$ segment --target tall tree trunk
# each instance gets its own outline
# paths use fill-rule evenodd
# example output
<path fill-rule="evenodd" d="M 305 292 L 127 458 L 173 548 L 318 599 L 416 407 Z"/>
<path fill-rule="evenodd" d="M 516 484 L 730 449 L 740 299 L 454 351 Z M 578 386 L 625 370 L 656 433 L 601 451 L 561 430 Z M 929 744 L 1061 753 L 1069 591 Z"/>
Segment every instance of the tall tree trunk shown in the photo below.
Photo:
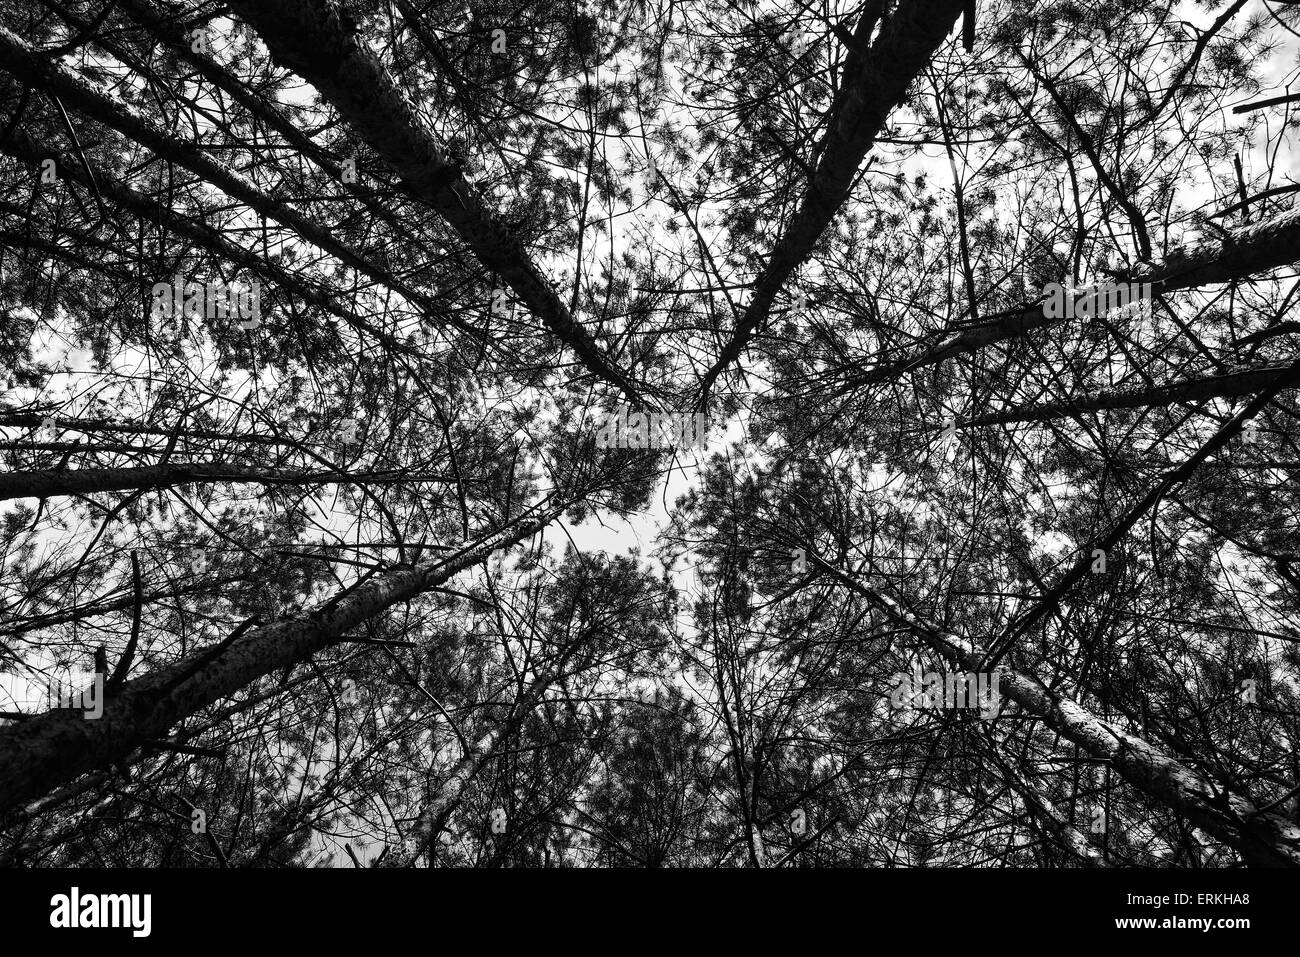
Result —
<path fill-rule="evenodd" d="M 454 478 L 446 475 L 414 472 L 408 474 L 382 471 L 367 472 L 307 471 L 239 466 L 225 463 L 179 463 L 133 468 L 118 468 L 0 472 L 0 501 L 17 498 L 59 496 L 123 490 L 142 491 L 166 488 L 184 484 L 224 482 L 275 485 L 387 484 L 406 482 L 454 483 Z"/>
<path fill-rule="evenodd" d="M 1176 403 L 1189 403 L 1254 394 L 1272 385 L 1288 367 L 1284 365 L 1273 365 L 1193 379 L 1186 379 L 1163 386 L 1147 389 L 1105 390 L 1092 395 L 1069 400 L 1014 408 L 975 417 L 960 423 L 962 428 L 1021 422 L 1043 422 L 1083 413 L 1112 409 L 1165 407 Z"/>
<path fill-rule="evenodd" d="M 698 390 L 702 407 L 716 379 L 740 354 L 767 317 L 778 292 L 796 268 L 809 256 L 816 242 L 848 196 L 860 165 L 892 110 L 903 101 L 908 87 L 927 65 L 964 8 L 964 0 L 903 0 L 884 23 L 874 44 L 864 50 L 874 18 L 864 15 L 854 40 L 861 46 L 851 47 L 843 72 L 842 84 L 831 109 L 832 120 L 819 147 L 822 156 L 797 213 L 786 226 L 755 285 L 748 306 L 714 364 L 704 373 Z"/>
<path fill-rule="evenodd" d="M 304 239 L 382 285 L 396 291 L 438 321 L 469 330 L 464 321 L 445 310 L 427 296 L 371 261 L 366 255 L 334 237 L 332 229 L 314 221 L 259 189 L 250 179 L 154 123 L 135 108 L 111 96 L 56 60 L 45 56 L 0 25 L 0 68 L 39 89 L 48 89 L 76 109 L 190 171 L 208 183 L 292 231 Z"/>
<path fill-rule="evenodd" d="M 374 151 L 396 171 L 412 193 L 439 213 L 487 268 L 497 273 L 541 321 L 582 360 L 593 373 L 617 387 L 638 407 L 645 405 L 631 379 L 611 362 L 569 310 L 508 228 L 489 210 L 371 52 L 344 23 L 342 8 L 317 0 L 233 0 L 230 6 L 255 27 L 277 61 L 312 83 Z"/>
<path fill-rule="evenodd" d="M 97 170 L 94 175 L 95 185 L 104 196 L 144 222 L 156 221 L 216 256 L 234 264 L 341 319 L 349 325 L 382 343 L 393 353 L 409 351 L 390 335 L 378 329 L 355 313 L 338 306 L 333 299 L 297 276 L 248 249 L 230 242 L 213 227 L 181 215 L 146 196 L 116 182 L 114 177 Z M 0 151 L 38 167 L 44 158 L 55 158 L 61 174 L 91 189 L 92 184 L 79 164 L 51 149 L 40 147 L 19 130 L 14 130 L 7 139 L 0 141 Z"/>
<path fill-rule="evenodd" d="M 1263 272 L 1300 261 L 1300 208 L 1239 229 L 1220 240 L 1199 242 L 1170 252 L 1163 260 L 1125 276 L 1124 281 L 1151 284 L 1153 295 L 1212 284 L 1243 280 Z M 940 343 L 913 351 L 907 357 L 876 366 L 853 380 L 855 385 L 888 381 L 904 373 L 936 364 L 958 355 L 971 353 L 996 342 L 1023 337 L 1033 331 L 1066 321 L 1084 322 L 1089 320 L 1045 317 L 1042 301 L 1007 309 L 993 321 L 950 335 Z"/>
<path fill-rule="evenodd" d="M 1239 851 L 1251 865 L 1300 867 L 1300 825 L 1278 814 L 1261 811 L 1249 798 L 1236 793 L 1171 757 L 1144 740 L 1096 716 L 1071 699 L 1051 689 L 1032 676 L 1009 668 L 1002 670 L 999 691 L 1095 758 L 1109 761 L 1112 768 L 1131 785 Z M 965 638 L 932 625 L 906 610 L 896 601 L 865 586 L 840 569 L 809 553 L 811 562 L 918 635 L 932 649 L 963 672 L 980 670 L 987 661 L 986 651 Z"/>
<path fill-rule="evenodd" d="M 317 607 L 250 630 L 222 649 L 202 649 L 146 676 L 126 683 L 119 694 L 104 703 L 102 717 L 91 720 L 75 709 L 55 709 L 16 726 L 0 729 L 0 812 L 38 796 L 86 772 L 118 762 L 140 745 L 163 736 L 175 723 L 265 675 L 294 664 L 338 642 L 351 629 L 397 603 L 410 600 L 479 563 L 498 550 L 526 539 L 563 513 L 567 503 L 532 518 L 518 520 L 455 553 L 412 569 L 390 572 L 379 579 L 343 593 Z"/>
<path fill-rule="evenodd" d="M 524 715 L 532 709 L 558 674 L 558 665 L 533 679 L 527 691 L 516 704 L 511 720 L 496 722 L 473 742 L 438 787 L 436 793 L 420 812 L 416 822 L 398 850 L 388 856 L 386 864 L 392 867 L 411 866 L 422 853 L 430 851 L 431 845 L 460 804 L 471 781 L 494 755 L 501 742 Z"/>

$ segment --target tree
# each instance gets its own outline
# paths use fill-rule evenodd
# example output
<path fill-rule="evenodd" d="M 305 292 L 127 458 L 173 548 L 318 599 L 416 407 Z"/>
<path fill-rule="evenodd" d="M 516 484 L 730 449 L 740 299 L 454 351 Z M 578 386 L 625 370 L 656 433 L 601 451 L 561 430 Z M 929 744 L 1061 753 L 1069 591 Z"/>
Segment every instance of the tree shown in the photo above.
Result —
<path fill-rule="evenodd" d="M 1278 184 L 1290 130 L 1277 59 L 1300 11 L 1221 0 L 1202 9 L 1114 0 L 1098 5 L 900 0 L 805 5 L 594 0 L 525 6 L 454 0 L 238 0 L 222 7 L 181 0 L 0 0 L 0 517 L 0 860 L 16 865 L 341 866 L 1292 866 L 1300 862 L 1296 601 L 1300 601 L 1294 266 L 1300 259 L 1296 187 Z M 684 440 L 693 415 L 709 422 L 704 449 Z"/>

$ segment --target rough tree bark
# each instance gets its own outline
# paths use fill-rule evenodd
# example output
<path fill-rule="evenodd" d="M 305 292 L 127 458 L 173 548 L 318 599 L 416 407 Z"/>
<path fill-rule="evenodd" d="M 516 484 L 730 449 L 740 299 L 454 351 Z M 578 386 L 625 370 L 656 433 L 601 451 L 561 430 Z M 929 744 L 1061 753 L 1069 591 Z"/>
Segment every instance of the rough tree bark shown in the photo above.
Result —
<path fill-rule="evenodd" d="M 850 48 L 840 90 L 831 109 L 833 119 L 820 145 L 821 158 L 797 213 L 785 228 L 755 284 L 748 306 L 714 364 L 704 373 L 699 386 L 699 403 L 702 408 L 716 379 L 739 356 L 768 315 L 778 292 L 798 265 L 803 262 L 848 195 L 860 165 L 891 112 L 902 101 L 910 84 L 929 62 L 962 11 L 964 0 L 903 0 L 885 22 L 870 49 Z M 859 24 L 869 34 L 873 20 L 865 15 Z M 860 34 L 854 40 L 864 45 L 869 36 Z"/>
<path fill-rule="evenodd" d="M 552 522 L 570 503 L 563 504 L 532 518 L 520 519 L 449 556 L 409 569 L 394 571 L 313 608 L 248 631 L 220 649 L 205 648 L 145 676 L 126 683 L 119 694 L 104 703 L 102 717 L 91 721 L 76 709 L 56 709 L 0 731 L 0 813 L 91 771 L 120 761 L 143 743 L 160 738 L 177 722 L 267 674 L 299 662 L 341 640 L 349 630 L 399 602 L 410 600 L 481 562 L 496 551 L 522 541 Z"/>
<path fill-rule="evenodd" d="M 488 210 L 435 137 L 409 105 L 385 69 L 359 39 L 338 5 L 320 0 L 236 0 L 230 5 L 257 30 L 276 61 L 311 82 L 357 132 L 402 178 L 409 189 L 441 215 L 486 267 L 497 273 L 543 323 L 577 355 L 594 374 L 620 389 L 638 409 L 645 405 L 633 381 L 606 356 L 570 312 L 509 229 Z"/>
<path fill-rule="evenodd" d="M 1231 791 L 1141 739 L 1100 718 L 1071 699 L 1047 687 L 1034 676 L 1006 667 L 1001 673 L 1000 692 L 1092 756 L 1110 762 L 1110 766 L 1130 784 L 1234 848 L 1252 865 L 1300 867 L 1300 825 L 1278 814 L 1261 811 L 1250 798 Z M 808 561 L 920 636 L 934 651 L 964 672 L 981 670 L 987 663 L 987 652 L 964 637 L 929 624 L 891 598 L 864 586 L 856 578 L 808 551 Z"/>
<path fill-rule="evenodd" d="M 123 490 L 144 491 L 194 483 L 232 482 L 270 485 L 389 484 L 401 482 L 426 482 L 453 483 L 456 479 L 450 475 L 372 471 L 343 472 L 333 471 L 307 471 L 239 466 L 225 463 L 177 463 L 133 468 L 118 468 L 0 472 L 0 501 L 17 498 L 59 496 Z"/>
<path fill-rule="evenodd" d="M 1068 401 L 1046 403 L 1009 409 L 968 419 L 959 424 L 962 428 L 1022 422 L 1042 422 L 1088 412 L 1116 409 L 1163 407 L 1177 403 L 1189 403 L 1254 394 L 1270 386 L 1288 368 L 1283 365 L 1273 365 L 1180 381 L 1150 389 L 1107 390 Z"/>
<path fill-rule="evenodd" d="M 1212 284 L 1242 280 L 1263 272 L 1300 261 L 1300 208 L 1259 223 L 1237 229 L 1221 239 L 1200 242 L 1172 251 L 1161 261 L 1122 277 L 1122 281 L 1151 284 L 1153 295 Z M 887 381 L 907 372 L 933 365 L 958 355 L 971 353 L 993 343 L 1025 336 L 1032 331 L 1070 320 L 1045 317 L 1042 301 L 1007 309 L 993 321 L 952 334 L 938 344 L 914 350 L 906 357 L 881 364 L 854 378 L 855 386 Z"/>

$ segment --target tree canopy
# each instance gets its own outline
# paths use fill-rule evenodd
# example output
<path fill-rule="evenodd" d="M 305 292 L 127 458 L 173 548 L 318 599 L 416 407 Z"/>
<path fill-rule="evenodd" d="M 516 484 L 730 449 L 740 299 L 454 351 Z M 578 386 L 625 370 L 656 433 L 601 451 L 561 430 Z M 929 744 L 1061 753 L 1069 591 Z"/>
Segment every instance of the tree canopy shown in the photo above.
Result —
<path fill-rule="evenodd" d="M 1300 865 L 1300 337 L 1295 156 L 1300 7 L 1271 0 L 820 0 L 558 0 L 0 0 L 0 861 L 11 866 L 363 867 L 1290 866 Z"/>

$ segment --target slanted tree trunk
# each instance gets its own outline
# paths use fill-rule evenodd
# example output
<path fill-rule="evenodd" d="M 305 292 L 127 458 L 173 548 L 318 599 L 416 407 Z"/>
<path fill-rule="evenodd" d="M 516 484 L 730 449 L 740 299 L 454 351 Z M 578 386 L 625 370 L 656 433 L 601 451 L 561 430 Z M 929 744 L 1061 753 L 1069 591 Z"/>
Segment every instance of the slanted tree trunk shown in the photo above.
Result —
<path fill-rule="evenodd" d="M 226 648 L 199 650 L 153 673 L 126 683 L 119 694 L 104 703 L 102 717 L 93 721 L 74 709 L 56 709 L 15 726 L 0 729 L 0 812 L 69 782 L 79 775 L 122 760 L 141 744 L 164 736 L 175 723 L 267 674 L 294 664 L 336 643 L 351 629 L 397 603 L 411 599 L 443 583 L 500 550 L 531 536 L 562 514 L 565 506 L 551 508 L 534 518 L 521 518 L 455 553 L 411 569 L 393 571 L 376 580 L 339 595 L 320 606 L 253 629 L 233 640 Z"/>
<path fill-rule="evenodd" d="M 486 267 L 498 274 L 550 331 L 571 348 L 593 373 L 620 389 L 638 407 L 645 405 L 631 379 L 613 364 L 578 322 L 508 228 L 484 204 L 432 133 L 411 108 L 385 69 L 341 19 L 341 8 L 305 0 L 236 0 L 230 6 L 257 29 L 276 61 L 311 82 L 389 166 L 399 174 L 408 189 L 442 216 Z"/>
<path fill-rule="evenodd" d="M 194 483 L 226 482 L 271 485 L 390 484 L 401 482 L 424 482 L 453 483 L 454 477 L 439 474 L 374 471 L 341 472 L 325 470 L 316 472 L 269 468 L 247 467 L 224 463 L 178 463 L 145 467 L 63 470 L 54 469 L 0 473 L 0 501 L 17 498 L 60 496 L 124 490 L 147 491 Z"/>
<path fill-rule="evenodd" d="M 256 211 L 290 229 L 309 242 L 377 282 L 396 291 L 440 321 L 463 327 L 465 323 L 442 309 L 428 297 L 372 262 L 366 255 L 334 237 L 330 228 L 318 223 L 261 190 L 247 177 L 153 123 L 137 109 L 114 98 L 56 60 L 42 55 L 10 31 L 0 25 L 0 63 L 5 71 L 37 88 L 51 90 L 71 106 L 186 169 Z M 59 169 L 71 170 L 73 163 Z"/>
<path fill-rule="evenodd" d="M 1228 398 L 1254 394 L 1270 386 L 1288 367 L 1284 365 L 1275 365 L 1180 381 L 1149 389 L 1108 390 L 1071 400 L 1015 408 L 970 418 L 961 423 L 962 428 L 1022 422 L 1043 422 L 1083 413 L 1112 409 L 1164 407 L 1178 403 L 1201 402 L 1217 398 Z"/>
<path fill-rule="evenodd" d="M 1009 668 L 1002 671 L 999 691 L 1095 758 L 1104 759 L 1128 783 L 1240 852 L 1251 865 L 1300 867 L 1300 825 L 1273 812 L 1262 812 L 1249 798 L 1232 791 L 1173 758 L 1146 741 L 1098 717 L 1068 697 L 1050 689 L 1035 677 Z M 967 639 L 929 624 L 890 598 L 866 587 L 852 576 L 810 553 L 809 561 L 913 631 L 937 653 L 963 671 L 977 671 L 986 666 L 987 652 Z"/>
<path fill-rule="evenodd" d="M 796 268 L 810 255 L 816 242 L 848 196 L 860 166 L 892 110 L 903 101 L 909 86 L 927 65 L 963 10 L 964 0 L 903 0 L 884 23 L 875 42 L 864 50 L 875 18 L 864 14 L 843 71 L 842 85 L 831 109 L 832 120 L 819 147 L 820 160 L 797 213 L 786 226 L 755 284 L 748 306 L 716 360 L 704 374 L 699 385 L 700 405 L 704 404 L 717 377 L 740 356 L 753 335 L 766 320 L 778 292 Z"/>
<path fill-rule="evenodd" d="M 1237 229 L 1224 239 L 1200 242 L 1173 251 L 1159 262 L 1134 272 L 1120 280 L 1151 284 L 1153 295 L 1205 285 L 1241 280 L 1300 261 L 1300 208 L 1259 223 Z M 874 367 L 854 380 L 858 386 L 891 380 L 906 372 L 937 364 L 955 356 L 974 352 L 993 343 L 1026 336 L 1032 331 L 1070 320 L 1046 317 L 1041 301 L 1006 310 L 994 320 L 949 336 L 938 344 L 913 350 L 905 357 Z"/>

